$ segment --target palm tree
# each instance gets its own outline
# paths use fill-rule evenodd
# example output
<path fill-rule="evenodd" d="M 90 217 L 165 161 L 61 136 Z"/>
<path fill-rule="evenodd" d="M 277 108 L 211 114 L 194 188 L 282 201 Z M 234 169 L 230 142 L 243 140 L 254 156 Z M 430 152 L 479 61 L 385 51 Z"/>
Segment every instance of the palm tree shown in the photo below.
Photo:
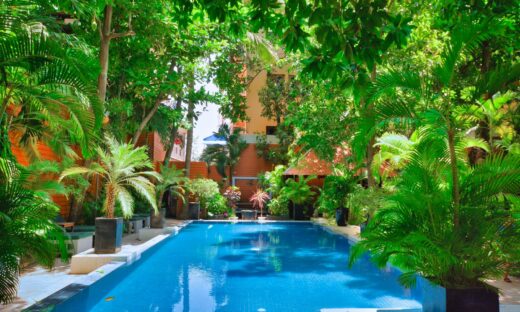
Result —
<path fill-rule="evenodd" d="M 215 165 L 220 175 L 225 178 L 227 177 L 230 184 L 232 180 L 234 168 L 238 162 L 243 151 L 247 147 L 247 143 L 241 138 L 242 129 L 234 127 L 232 131 L 227 124 L 222 124 L 219 128 L 215 135 L 225 140 L 226 144 L 224 145 L 208 145 L 200 158 L 205 161 L 210 165 Z M 228 167 L 229 174 L 226 174 L 226 167 Z"/>
<path fill-rule="evenodd" d="M 496 276 L 505 262 L 501 255 L 500 242 L 519 235 L 510 221 L 514 212 L 505 208 L 505 199 L 519 198 L 520 188 L 520 157 L 513 155 L 496 155 L 488 157 L 484 162 L 473 167 L 466 162 L 459 162 L 461 194 L 459 227 L 454 227 L 455 208 L 452 201 L 451 169 L 443 135 L 433 139 L 431 134 L 421 138 L 414 148 L 409 162 L 403 171 L 396 188 L 396 192 L 389 197 L 385 206 L 378 211 L 363 234 L 363 239 L 354 248 L 350 259 L 352 263 L 368 250 L 377 264 L 383 266 L 390 262 L 402 269 L 401 282 L 408 286 L 413 285 L 417 273 L 436 283 L 448 288 L 482 287 L 482 279 L 491 276 Z M 516 249 L 519 245 L 510 247 Z"/>
<path fill-rule="evenodd" d="M 106 137 L 107 147 L 106 151 L 101 148 L 97 148 L 97 153 L 99 157 L 99 162 L 92 162 L 89 167 L 74 167 L 64 170 L 61 175 L 60 180 L 66 177 L 79 174 L 98 175 L 103 180 L 106 192 L 106 196 L 103 207 L 107 218 L 114 218 L 114 208 L 117 201 L 121 205 L 123 216 L 130 217 L 133 213 L 134 201 L 129 189 L 133 189 L 137 193 L 147 200 L 154 210 L 157 211 L 157 204 L 154 185 L 150 179 L 153 178 L 158 181 L 162 181 L 161 175 L 154 171 L 149 169 L 153 169 L 153 165 L 147 154 L 147 147 L 144 146 L 135 148 L 132 144 L 121 143 L 110 137 Z"/>
<path fill-rule="evenodd" d="M 514 226 L 503 227 L 512 216 L 504 207 L 508 198 L 517 197 L 520 192 L 520 157 L 513 155 L 494 155 L 475 167 L 470 167 L 464 148 L 468 146 L 487 146 L 483 141 L 467 139 L 460 130 L 467 123 L 456 114 L 459 109 L 468 105 L 464 98 L 453 96 L 463 89 L 473 86 L 470 101 L 488 97 L 506 88 L 508 84 L 517 80 L 520 75 L 520 64 L 510 64 L 508 72 L 502 66 L 482 76 L 468 87 L 463 79 L 458 79 L 457 73 L 466 53 L 470 52 L 489 36 L 490 22 L 479 25 L 463 25 L 453 30 L 440 64 L 427 74 L 402 71 L 393 71 L 380 75 L 370 93 L 370 101 L 376 102 L 377 119 L 366 128 L 373 132 L 388 126 L 404 126 L 408 129 L 415 128 L 420 137 L 412 146 L 412 153 L 403 153 L 407 160 L 394 195 L 390 196 L 386 207 L 377 212 L 363 235 L 361 243 L 356 246 L 351 257 L 351 264 L 367 249 L 371 252 L 376 263 L 383 265 L 390 261 L 405 271 L 401 279 L 404 284 L 413 284 L 417 273 L 445 287 L 463 288 L 482 285 L 480 278 L 496 274 L 502 263 L 498 254 L 500 241 L 514 234 Z"/>
<path fill-rule="evenodd" d="M 7 304 L 16 297 L 21 258 L 30 257 L 40 264 L 49 268 L 53 267 L 59 246 L 63 257 L 66 257 L 63 242 L 63 235 L 61 229 L 53 221 L 60 209 L 51 201 L 24 187 L 24 178 L 16 168 L 13 162 L 0 157 L 0 216 L 0 303 Z M 52 238 L 58 239 L 58 246 L 53 242 Z"/>
<path fill-rule="evenodd" d="M 457 130 L 461 121 L 456 113 L 460 107 L 469 105 L 461 99 L 454 98 L 453 94 L 459 94 L 466 85 L 456 78 L 457 70 L 463 61 L 465 53 L 471 52 L 490 36 L 488 29 L 493 27 L 491 21 L 480 25 L 471 25 L 461 24 L 452 31 L 450 40 L 442 56 L 441 62 L 433 68 L 432 72 L 425 75 L 416 72 L 392 71 L 380 75 L 369 92 L 369 102 L 378 102 L 375 110 L 377 118 L 373 116 L 364 122 L 364 129 L 358 133 L 357 137 L 362 137 L 389 126 L 403 126 L 407 128 L 415 127 L 420 124 L 428 125 L 429 133 L 445 135 L 446 140 L 447 156 L 450 164 L 451 172 L 452 198 L 455 212 L 453 223 L 455 227 L 459 227 L 459 220 L 460 192 L 458 162 L 456 149 L 457 143 L 463 136 L 457 134 Z M 473 101 L 496 93 L 520 78 L 520 62 L 509 66 L 501 66 L 472 82 L 474 90 L 471 96 Z M 353 148 L 359 150 L 354 143 Z"/>
<path fill-rule="evenodd" d="M 185 200 L 185 188 L 183 185 L 190 181 L 185 177 L 183 171 L 175 168 L 176 167 L 169 167 L 162 164 L 160 166 L 161 177 L 162 175 L 162 181 L 156 184 L 157 202 L 157 207 L 161 207 L 163 199 L 165 192 L 169 191 L 171 195 L 181 199 L 184 204 Z"/>
<path fill-rule="evenodd" d="M 34 147 L 36 141 L 52 142 L 54 138 L 59 137 L 67 144 L 80 144 L 84 156 L 89 156 L 91 151 L 90 144 L 94 138 L 95 130 L 101 126 L 102 116 L 102 104 L 98 101 L 93 83 L 96 78 L 89 74 L 97 67 L 94 60 L 77 50 L 64 48 L 57 40 L 47 37 L 44 25 L 39 32 L 29 32 L 19 24 L 20 28 L 7 29 L 11 33 L 0 38 L 0 70 L 2 74 L 2 82 L 0 86 L 0 121 L 2 154 L 12 158 L 8 133 L 14 130 L 22 146 Z M 9 10 L 1 10 L 0 22 L 4 19 L 9 20 Z"/>

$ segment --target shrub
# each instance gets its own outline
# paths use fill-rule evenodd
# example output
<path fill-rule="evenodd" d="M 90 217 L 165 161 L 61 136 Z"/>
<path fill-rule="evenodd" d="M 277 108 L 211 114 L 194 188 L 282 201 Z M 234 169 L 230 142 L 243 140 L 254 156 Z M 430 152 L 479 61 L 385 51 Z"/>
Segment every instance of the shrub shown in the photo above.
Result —
<path fill-rule="evenodd" d="M 208 212 L 214 215 L 221 215 L 229 211 L 228 210 L 227 200 L 224 196 L 219 193 L 217 193 L 211 198 L 207 201 L 207 208 Z"/>
<path fill-rule="evenodd" d="M 201 208 L 207 209 L 207 202 L 217 194 L 219 194 L 219 188 L 217 182 L 210 179 L 193 179 L 188 185 L 188 189 L 193 196 L 200 201 Z"/>

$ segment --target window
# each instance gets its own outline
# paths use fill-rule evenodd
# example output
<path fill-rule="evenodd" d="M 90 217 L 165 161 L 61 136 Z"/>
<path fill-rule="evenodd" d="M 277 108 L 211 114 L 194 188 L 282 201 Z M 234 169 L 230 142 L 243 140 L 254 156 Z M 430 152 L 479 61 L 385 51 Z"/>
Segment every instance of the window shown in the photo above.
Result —
<path fill-rule="evenodd" d="M 269 135 L 276 135 L 276 133 L 277 127 L 275 126 L 266 126 L 266 134 Z"/>

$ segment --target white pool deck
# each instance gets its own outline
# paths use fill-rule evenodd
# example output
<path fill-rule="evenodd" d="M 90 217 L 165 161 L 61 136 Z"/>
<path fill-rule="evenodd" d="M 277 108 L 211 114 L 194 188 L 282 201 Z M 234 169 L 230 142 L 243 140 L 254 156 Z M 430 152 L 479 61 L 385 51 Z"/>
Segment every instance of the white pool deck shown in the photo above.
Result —
<path fill-rule="evenodd" d="M 24 269 L 20 278 L 18 296 L 14 302 L 8 305 L 0 305 L 0 311 L 19 311 L 31 305 L 40 301 L 61 289 L 71 284 L 76 283 L 85 278 L 86 274 L 70 274 L 71 268 L 69 263 L 62 263 L 58 259 L 56 265 L 51 271 L 49 271 L 39 266 L 34 266 Z M 520 312 L 520 279 L 516 278 L 512 278 L 512 283 L 507 283 L 500 280 L 489 280 L 488 282 L 501 290 L 500 301 L 500 312 Z M 129 250 L 146 249 L 161 240 L 160 237 L 143 237 L 139 240 L 138 234 L 131 234 L 123 237 L 123 250 Z M 359 227 L 355 226 L 339 227 L 328 224 L 324 219 L 316 219 L 315 222 L 325 225 L 332 231 L 349 237 L 353 241 L 359 239 Z M 167 219 L 166 226 L 168 227 L 181 225 L 184 221 L 179 220 Z M 356 311 L 351 308 L 344 311 Z M 331 310 L 326 312 L 340 312 Z M 157 235 L 161 235 L 158 231 Z"/>

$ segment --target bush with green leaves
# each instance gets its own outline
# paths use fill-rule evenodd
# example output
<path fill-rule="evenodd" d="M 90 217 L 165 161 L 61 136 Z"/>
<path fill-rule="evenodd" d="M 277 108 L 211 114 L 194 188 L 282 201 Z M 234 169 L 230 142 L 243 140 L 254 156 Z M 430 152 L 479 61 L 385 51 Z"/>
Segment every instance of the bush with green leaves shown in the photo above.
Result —
<path fill-rule="evenodd" d="M 219 188 L 218 183 L 210 179 L 204 179 L 200 178 L 198 179 L 191 180 L 187 187 L 191 195 L 193 195 L 195 199 L 199 201 L 202 208 L 207 209 L 207 202 L 217 194 L 219 194 Z"/>
<path fill-rule="evenodd" d="M 325 213 L 329 216 L 334 216 L 336 209 L 341 208 L 347 208 L 346 206 L 347 196 L 354 190 L 355 186 L 355 180 L 349 175 L 330 175 L 325 178 L 324 184 L 317 202 L 318 206 L 319 212 Z"/>
<path fill-rule="evenodd" d="M 281 196 L 294 203 L 295 204 L 304 204 L 309 203 L 312 198 L 316 193 L 313 189 L 313 187 L 308 183 L 312 180 L 316 179 L 316 176 L 309 176 L 305 177 L 303 176 L 299 176 L 298 179 L 289 178 L 286 181 L 280 192 Z"/>
<path fill-rule="evenodd" d="M 277 216 L 288 216 L 289 212 L 288 207 L 289 203 L 287 199 L 281 196 L 279 196 L 279 197 L 271 199 L 267 205 L 269 213 L 272 215 Z"/>
<path fill-rule="evenodd" d="M 458 224 L 454 223 L 455 209 L 452 198 L 451 169 L 449 161 L 439 161 L 445 153 L 446 143 L 442 137 L 435 139 L 429 133 L 428 138 L 418 143 L 410 162 L 405 168 L 397 184 L 395 193 L 389 195 L 382 208 L 376 211 L 366 230 L 362 234 L 362 240 L 354 246 L 351 256 L 351 263 L 365 252 L 370 251 L 376 264 L 383 266 L 389 261 L 403 271 L 400 281 L 407 286 L 414 285 L 417 273 L 437 284 L 450 288 L 485 287 L 482 279 L 499 275 L 506 265 L 513 262 L 514 257 L 518 255 L 518 229 L 520 218 L 505 203 L 517 199 L 520 192 L 520 176 L 517 171 L 520 166 L 520 157 L 510 154 L 505 156 L 500 154 L 488 156 L 483 162 L 473 167 L 465 162 L 459 161 L 460 205 L 458 211 Z"/>
<path fill-rule="evenodd" d="M 61 252 L 62 258 L 67 259 L 67 253 L 61 228 L 53 222 L 60 211 L 56 204 L 44 197 L 40 196 L 38 192 L 24 187 L 24 177 L 11 161 L 0 157 L 0 280 L 0 304 L 11 302 L 16 296 L 21 263 L 21 259 L 27 257 L 48 268 L 52 267 L 57 254 Z"/>
<path fill-rule="evenodd" d="M 384 206 L 386 197 L 390 194 L 390 191 L 385 188 L 364 188 L 359 185 L 356 185 L 347 197 L 347 205 L 349 208 L 349 218 L 348 223 L 352 225 L 357 225 L 366 222 L 374 216 L 375 212 Z"/>
<path fill-rule="evenodd" d="M 227 199 L 222 195 L 219 193 L 217 193 L 207 201 L 206 206 L 208 212 L 214 215 L 222 215 L 225 213 L 229 211 L 229 207 L 227 203 Z"/>

